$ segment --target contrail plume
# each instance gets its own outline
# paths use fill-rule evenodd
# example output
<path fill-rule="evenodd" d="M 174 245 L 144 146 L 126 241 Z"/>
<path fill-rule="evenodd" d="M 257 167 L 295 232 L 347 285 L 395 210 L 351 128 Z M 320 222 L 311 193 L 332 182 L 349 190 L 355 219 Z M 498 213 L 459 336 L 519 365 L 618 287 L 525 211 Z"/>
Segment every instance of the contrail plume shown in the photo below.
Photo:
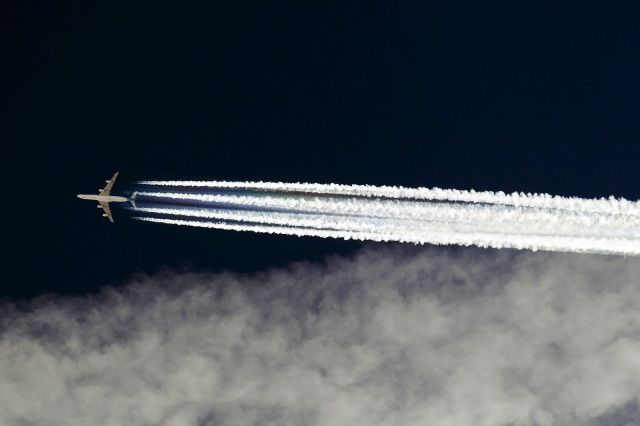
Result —
<path fill-rule="evenodd" d="M 545 235 L 554 234 L 568 234 L 572 236 L 597 236 L 607 232 L 613 236 L 617 235 L 610 230 L 593 222 L 588 228 L 583 223 L 563 224 L 557 216 L 553 217 L 550 212 L 543 212 L 542 217 L 537 217 L 531 212 L 518 220 L 513 217 L 499 219 L 501 211 L 493 212 L 494 221 L 484 213 L 475 206 L 456 205 L 445 208 L 441 205 L 433 205 L 434 210 L 420 218 L 405 218 L 398 216 L 368 216 L 366 210 L 361 210 L 359 215 L 333 211 L 329 209 L 312 211 L 265 211 L 211 208 L 190 209 L 186 208 L 140 208 L 136 211 L 156 214 L 185 216 L 212 219 L 246 221 L 262 223 L 276 223 L 281 225 L 306 226 L 346 230 L 365 227 L 371 230 L 387 229 L 392 232 L 425 232 L 442 231 L 474 233 L 480 229 L 492 233 L 503 233 L 507 219 L 511 219 L 510 232 Z M 629 235 L 621 233 L 621 238 Z M 538 227 L 532 227 L 537 222 Z M 371 201 L 364 201 L 365 205 Z"/>
<path fill-rule="evenodd" d="M 519 224 L 529 228 L 529 232 L 552 233 L 562 233 L 567 227 L 572 234 L 591 233 L 597 232 L 611 236 L 625 236 L 631 233 L 640 236 L 640 216 L 577 212 L 498 205 L 481 205 L 470 203 L 446 203 L 417 201 L 344 198 L 312 196 L 297 196 L 276 194 L 252 196 L 241 195 L 140 192 L 139 195 L 153 198 L 203 202 L 218 205 L 264 209 L 280 209 L 292 212 L 311 212 L 327 214 L 353 215 L 365 217 L 393 218 L 397 221 L 401 219 L 410 219 L 426 221 L 468 223 L 503 228 L 506 224 L 516 228 Z M 535 229 L 531 230 L 531 225 L 536 225 Z"/>
<path fill-rule="evenodd" d="M 374 233 L 322 230 L 270 225 L 237 224 L 222 222 L 206 222 L 172 219 L 144 217 L 133 216 L 133 219 L 142 221 L 167 224 L 215 229 L 241 231 L 247 231 L 259 233 L 263 233 L 298 236 L 309 236 L 325 238 L 331 238 L 379 241 L 388 241 L 384 236 Z M 401 241 L 405 243 L 410 241 Z"/>
<path fill-rule="evenodd" d="M 213 188 L 207 192 L 187 188 L 187 183 L 202 187 L 212 183 L 178 182 L 182 192 L 138 191 L 142 206 L 135 211 L 146 215 L 135 217 L 140 220 L 176 225 L 317 237 L 416 243 L 472 245 L 483 247 L 582 252 L 606 254 L 640 255 L 640 212 L 636 203 L 623 200 L 587 200 L 538 196 L 510 195 L 511 199 L 522 204 L 479 201 L 482 197 L 469 201 L 455 200 L 451 197 L 440 199 L 415 196 L 396 198 L 388 187 L 379 188 L 369 187 L 370 191 L 348 196 L 345 190 L 354 191 L 361 187 L 337 186 L 332 193 L 318 191 L 326 186 L 310 185 L 311 191 L 302 192 L 306 184 L 253 184 L 261 191 L 246 187 L 241 183 L 228 182 L 225 188 Z M 449 190 L 448 194 L 480 194 Z M 162 206 L 145 207 L 145 200 Z"/>
<path fill-rule="evenodd" d="M 515 215 L 522 219 L 533 215 L 539 219 L 550 219 L 558 215 L 550 209 L 537 209 L 519 206 L 508 209 L 503 205 L 480 205 L 472 203 L 459 204 L 449 203 L 432 203 L 418 202 L 414 200 L 363 200 L 356 198 L 345 199 L 341 198 L 302 195 L 294 196 L 287 194 L 249 195 L 208 194 L 161 192 L 138 192 L 143 196 L 179 200 L 197 201 L 208 203 L 230 204 L 257 207 L 283 208 L 293 210 L 351 213 L 361 213 L 363 209 L 372 214 L 390 214 L 394 216 L 425 218 L 428 214 L 462 216 L 466 215 L 468 210 L 472 210 L 486 218 L 494 221 L 502 219 L 511 221 Z M 622 215 L 602 214 L 589 214 L 590 212 L 571 211 L 563 213 L 563 220 L 587 226 L 596 225 L 598 221 L 619 217 L 630 226 L 640 226 L 640 215 L 626 214 Z"/>
<path fill-rule="evenodd" d="M 447 245 L 455 244 L 466 246 L 473 245 L 481 247 L 527 249 L 534 250 L 563 251 L 604 254 L 640 255 L 640 248 L 636 241 L 623 239 L 576 237 L 529 235 L 514 235 L 505 233 L 487 234 L 479 233 L 469 234 L 457 232 L 453 233 L 440 231 L 426 232 L 391 232 L 385 231 L 317 229 L 313 228 L 290 226 L 218 222 L 147 217 L 134 217 L 134 219 L 143 221 L 186 226 L 228 230 L 300 236 L 378 241 L 391 241 L 422 244 Z"/>
<path fill-rule="evenodd" d="M 408 188 L 400 186 L 383 186 L 301 183 L 263 182 L 191 181 L 157 181 L 150 180 L 137 182 L 140 184 L 153 186 L 207 188 L 232 189 L 245 189 L 265 191 L 296 192 L 311 194 L 346 195 L 350 196 L 445 201 L 476 203 L 503 204 L 517 206 L 573 210 L 587 212 L 598 212 L 620 214 L 640 214 L 640 202 L 635 202 L 620 198 L 581 199 L 576 197 L 564 197 L 541 193 L 528 194 L 516 192 L 509 194 L 500 191 L 496 192 L 488 191 L 469 191 L 435 188 Z"/>

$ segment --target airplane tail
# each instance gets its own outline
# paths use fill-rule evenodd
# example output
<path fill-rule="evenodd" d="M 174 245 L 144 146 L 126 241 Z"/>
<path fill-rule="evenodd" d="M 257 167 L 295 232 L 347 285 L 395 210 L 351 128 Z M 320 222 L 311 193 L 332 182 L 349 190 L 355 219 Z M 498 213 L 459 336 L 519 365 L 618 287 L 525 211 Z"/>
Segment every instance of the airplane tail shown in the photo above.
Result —
<path fill-rule="evenodd" d="M 134 192 L 129 200 L 129 201 L 134 208 L 137 208 L 135 201 L 137 194 L 137 192 Z"/>

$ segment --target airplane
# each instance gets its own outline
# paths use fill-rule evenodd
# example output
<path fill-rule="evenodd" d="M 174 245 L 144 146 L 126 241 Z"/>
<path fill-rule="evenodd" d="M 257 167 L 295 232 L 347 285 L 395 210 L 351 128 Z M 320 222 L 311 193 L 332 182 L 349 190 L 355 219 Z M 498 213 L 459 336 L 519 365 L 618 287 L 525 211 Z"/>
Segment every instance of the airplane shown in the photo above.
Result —
<path fill-rule="evenodd" d="M 109 194 L 119 173 L 117 171 L 110 180 L 106 180 L 106 186 L 100 190 L 98 195 L 86 194 L 78 194 L 77 197 L 81 199 L 98 201 L 98 208 L 103 210 L 102 216 L 108 218 L 113 223 L 114 221 L 110 210 L 109 203 L 114 202 L 129 202 L 136 209 L 135 199 L 138 192 L 134 192 L 130 198 L 119 196 L 113 196 Z"/>

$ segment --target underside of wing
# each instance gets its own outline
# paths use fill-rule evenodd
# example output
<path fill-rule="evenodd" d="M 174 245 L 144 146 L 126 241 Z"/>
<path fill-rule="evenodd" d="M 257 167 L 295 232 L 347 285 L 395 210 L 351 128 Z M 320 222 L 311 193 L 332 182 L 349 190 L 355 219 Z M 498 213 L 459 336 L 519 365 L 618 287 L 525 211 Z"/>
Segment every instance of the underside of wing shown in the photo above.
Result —
<path fill-rule="evenodd" d="M 104 213 L 109 220 L 113 223 L 114 221 L 111 213 L 109 204 L 105 202 L 101 202 L 99 203 Z"/>
<path fill-rule="evenodd" d="M 119 172 L 116 172 L 110 180 L 108 180 L 106 186 L 100 191 L 99 195 L 104 196 L 109 196 L 112 188 L 114 184 Z"/>

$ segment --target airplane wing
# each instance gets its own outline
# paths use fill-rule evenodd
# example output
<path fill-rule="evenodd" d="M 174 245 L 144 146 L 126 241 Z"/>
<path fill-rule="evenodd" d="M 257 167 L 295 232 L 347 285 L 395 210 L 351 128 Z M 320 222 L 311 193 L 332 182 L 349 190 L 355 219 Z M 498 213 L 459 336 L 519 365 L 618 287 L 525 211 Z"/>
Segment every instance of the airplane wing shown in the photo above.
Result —
<path fill-rule="evenodd" d="M 104 213 L 109 220 L 113 223 L 114 221 L 110 210 L 109 203 L 105 202 L 99 202 L 100 205 Z"/>
<path fill-rule="evenodd" d="M 99 195 L 103 196 L 107 196 L 110 195 L 110 192 L 118 175 L 119 172 L 116 172 L 110 180 L 108 180 L 106 186 L 100 191 Z"/>

